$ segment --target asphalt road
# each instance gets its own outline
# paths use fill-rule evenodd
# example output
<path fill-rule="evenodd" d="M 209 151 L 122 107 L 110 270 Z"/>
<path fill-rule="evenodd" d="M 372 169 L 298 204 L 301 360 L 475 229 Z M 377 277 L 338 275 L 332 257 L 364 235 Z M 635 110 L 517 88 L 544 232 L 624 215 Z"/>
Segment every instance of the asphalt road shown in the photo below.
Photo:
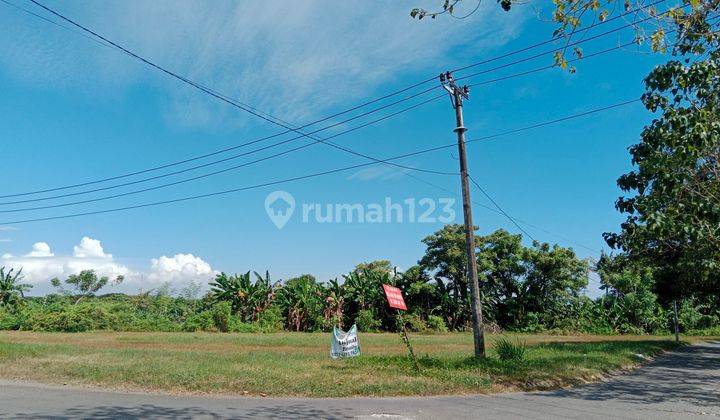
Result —
<path fill-rule="evenodd" d="M 302 399 L 240 397 L 212 398 L 122 393 L 14 382 L 0 382 L 0 418 L 94 418 L 105 419 L 128 418 L 237 418 L 241 419 L 258 418 L 284 419 L 313 418 L 353 418 L 370 419 L 441 418 L 537 419 L 662 418 L 697 418 L 710 419 L 720 417 L 720 342 L 688 347 L 658 358 L 646 366 L 631 373 L 617 376 L 605 382 L 552 392 L 518 393 L 477 396 L 401 398 Z"/>

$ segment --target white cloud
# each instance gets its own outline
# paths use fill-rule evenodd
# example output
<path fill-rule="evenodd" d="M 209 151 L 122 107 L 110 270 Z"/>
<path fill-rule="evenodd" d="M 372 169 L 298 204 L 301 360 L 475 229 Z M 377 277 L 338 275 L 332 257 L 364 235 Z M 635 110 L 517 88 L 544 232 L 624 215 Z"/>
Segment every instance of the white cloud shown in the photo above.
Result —
<path fill-rule="evenodd" d="M 405 85 L 416 80 L 406 80 L 409 73 L 433 74 L 476 57 L 478 51 L 487 52 L 515 37 L 524 20 L 533 11 L 519 7 L 510 17 L 493 2 L 482 5 L 478 13 L 464 20 L 446 18 L 418 21 L 408 17 L 413 6 L 438 7 L 437 0 L 419 0 L 415 2 L 344 2 L 267 0 L 260 6 L 255 2 L 155 1 L 117 0 L 103 3 L 56 3 L 53 7 L 124 46 L 168 68 L 246 103 L 294 122 L 302 122 L 348 103 L 356 103 L 387 83 Z M 0 41 L 0 68 L 17 78 L 41 87 L 79 91 L 95 96 L 100 87 L 108 95 L 122 95 L 138 85 L 151 85 L 166 92 L 167 101 L 163 106 L 168 122 L 197 126 L 246 121 L 255 117 L 238 116 L 238 111 L 107 47 L 100 46 L 76 34 L 21 14 L 7 13 L 0 20 L 4 35 Z M 459 48 L 466 43 L 471 48 Z"/>
<path fill-rule="evenodd" d="M 74 247 L 74 256 L 57 256 L 53 253 L 49 244 L 42 242 L 35 243 L 30 252 L 19 257 L 7 253 L 2 256 L 2 264 L 17 269 L 22 269 L 27 282 L 34 285 L 39 285 L 47 282 L 54 277 L 64 278 L 72 274 L 76 274 L 83 270 L 95 270 L 98 275 L 114 278 L 119 275 L 130 276 L 135 274 L 127 267 L 112 260 L 112 256 L 104 253 L 99 241 L 85 236 L 78 245 Z"/>
<path fill-rule="evenodd" d="M 154 257 L 151 262 L 150 272 L 148 278 L 151 282 L 158 283 L 169 282 L 175 284 L 186 284 L 192 281 L 205 280 L 209 280 L 214 277 L 217 272 L 212 269 L 210 265 L 199 257 L 197 257 L 192 254 L 177 254 L 172 257 L 162 256 L 156 259 Z"/>
<path fill-rule="evenodd" d="M 348 176 L 347 179 L 351 180 L 355 179 L 363 181 L 380 180 L 387 180 L 400 178 L 409 170 L 402 168 L 394 167 L 390 167 L 383 165 L 379 165 L 375 166 L 371 166 L 360 170 Z"/>
<path fill-rule="evenodd" d="M 112 255 L 108 254 L 105 254 L 104 250 L 99 240 L 94 239 L 87 237 L 83 237 L 78 246 L 74 246 L 74 250 L 73 255 L 77 258 L 91 258 L 112 259 Z"/>
<path fill-rule="evenodd" d="M 32 251 L 27 254 L 23 255 L 26 257 L 33 258 L 52 257 L 55 255 L 51 251 L 50 247 L 47 243 L 43 242 L 36 242 L 32 247 Z"/>
<path fill-rule="evenodd" d="M 192 254 L 177 254 L 172 257 L 164 256 L 150 260 L 150 266 L 145 271 L 132 269 L 115 260 L 113 256 L 105 251 L 100 241 L 89 237 L 83 237 L 79 243 L 73 247 L 73 256 L 56 256 L 46 242 L 36 242 L 30 252 L 21 256 L 17 256 L 7 253 L 2 255 L 0 264 L 9 268 L 22 269 L 26 282 L 35 285 L 34 294 L 49 292 L 49 280 L 56 277 L 62 279 L 72 274 L 76 274 L 83 270 L 94 270 L 98 275 L 113 278 L 121 275 L 126 279 L 121 286 L 116 287 L 113 291 L 136 292 L 140 289 L 144 290 L 153 289 L 167 282 L 174 288 L 180 288 L 191 282 L 195 282 L 204 285 L 218 273 L 203 259 Z"/>

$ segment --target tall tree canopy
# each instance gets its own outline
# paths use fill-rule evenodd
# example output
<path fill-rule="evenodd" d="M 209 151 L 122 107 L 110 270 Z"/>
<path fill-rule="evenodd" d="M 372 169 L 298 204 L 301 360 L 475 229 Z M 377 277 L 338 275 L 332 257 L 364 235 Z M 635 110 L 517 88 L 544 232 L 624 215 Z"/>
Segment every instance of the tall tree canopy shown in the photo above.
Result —
<path fill-rule="evenodd" d="M 562 68 L 569 68 L 566 53 L 569 48 L 577 58 L 582 58 L 582 51 L 572 42 L 581 29 L 621 15 L 635 25 L 637 43 L 648 43 L 654 51 L 665 54 L 669 61 L 652 70 L 644 81 L 646 91 L 642 97 L 643 104 L 656 118 L 641 132 L 641 142 L 630 148 L 634 169 L 618 178 L 618 185 L 625 194 L 616 201 L 616 209 L 627 216 L 617 232 L 605 233 L 604 238 L 609 245 L 627 254 L 630 260 L 642 267 L 651 269 L 654 290 L 663 302 L 685 296 L 709 296 L 720 292 L 720 59 L 719 45 L 720 0 L 682 0 L 675 2 L 656 1 L 652 3 L 611 0 L 553 0 L 548 11 L 538 4 L 540 12 L 550 12 L 555 26 L 553 36 L 565 41 L 565 48 L 559 48 L 555 55 L 555 63 Z M 416 9 L 410 14 L 416 18 L 456 15 L 464 2 L 467 9 L 470 0 L 445 0 L 437 12 Z M 514 1 L 498 0 L 505 11 L 513 8 Z"/>

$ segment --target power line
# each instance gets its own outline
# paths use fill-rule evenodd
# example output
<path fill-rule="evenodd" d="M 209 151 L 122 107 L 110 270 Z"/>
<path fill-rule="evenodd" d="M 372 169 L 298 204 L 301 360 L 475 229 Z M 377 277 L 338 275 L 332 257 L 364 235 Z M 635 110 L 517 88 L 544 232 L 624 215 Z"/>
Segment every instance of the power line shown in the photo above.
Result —
<path fill-rule="evenodd" d="M 153 190 L 219 174 L 292 153 L 322 142 L 327 142 L 327 139 L 338 137 L 396 116 L 440 98 L 442 96 L 437 96 L 376 119 L 337 133 L 322 140 L 318 140 L 261 158 L 223 169 L 184 180 L 142 190 L 141 192 Z M 184 173 L 210 166 L 252 154 L 278 146 L 300 138 L 296 137 L 233 156 L 165 174 L 95 189 L 40 198 L 28 199 L 0 203 L 0 205 L 8 205 L 42 201 L 88 194 L 95 192 L 104 191 L 146 182 Z M 417 168 L 393 163 L 392 165 L 405 169 L 441 175 L 455 175 L 456 173 Z M 368 155 L 357 153 L 357 154 L 370 160 L 378 160 Z M 341 149 L 347 149 L 334 143 L 331 145 Z"/>
<path fill-rule="evenodd" d="M 324 118 L 295 128 L 281 120 L 266 114 L 262 116 L 260 111 L 248 105 L 228 97 L 200 84 L 161 67 L 115 43 L 86 27 L 34 0 L 29 0 L 33 3 L 60 18 L 104 41 L 103 45 L 114 48 L 192 86 L 225 102 L 244 110 L 265 120 L 288 129 L 287 131 L 200 156 L 147 169 L 92 181 L 22 193 L 0 195 L 0 198 L 7 198 L 37 194 L 91 185 L 150 172 L 201 159 L 281 135 L 294 131 L 301 134 L 301 137 L 309 136 L 299 130 L 315 124 L 358 109 L 422 85 L 436 78 L 430 78 L 407 87 Z M 552 42 L 561 38 L 556 36 L 548 40 L 538 43 L 489 59 L 456 69 L 463 70 L 511 56 Z M 600 25 L 605 24 L 632 12 L 628 12 L 589 26 L 577 32 L 589 30 Z M 58 24 L 21 7 L 21 10 L 52 23 Z M 403 99 L 407 100 L 438 88 L 434 87 Z M 665 0 L 660 0 L 649 5 L 638 8 L 635 12 L 659 3 Z M 519 62 L 515 62 L 502 66 L 496 67 L 493 71 L 502 68 L 508 67 Z M 2 1 L 14 7 L 19 7 L 4 0 Z M 362 155 L 350 150 L 344 150 L 353 154 Z M 381 107 L 372 111 L 374 112 L 387 107 Z M 71 30 L 73 29 L 57 24 L 61 27 Z M 630 26 L 625 24 L 621 29 Z M 403 101 L 395 101 L 392 105 Z M 366 113 L 360 116 L 370 114 Z"/>
<path fill-rule="evenodd" d="M 503 209 L 475 180 L 469 173 L 468 177 L 472 183 L 476 186 L 487 199 L 507 218 L 522 232 L 535 242 L 537 240 L 533 236 L 520 226 L 514 218 L 508 214 Z"/>
<path fill-rule="evenodd" d="M 668 13 L 667 11 L 654 16 L 650 16 L 634 22 L 594 35 L 590 37 L 579 40 L 569 43 L 562 47 L 550 50 L 517 60 L 513 62 L 498 66 L 455 78 L 457 81 L 466 79 L 501 69 L 511 65 L 519 64 L 525 62 L 553 53 L 564 50 L 569 47 L 575 46 L 607 36 L 643 22 L 659 17 Z"/>
<path fill-rule="evenodd" d="M 72 32 L 102 46 L 109 47 L 108 45 L 100 41 L 77 30 L 62 24 L 25 8 L 19 5 L 13 3 L 7 0 L 0 0 L 0 2 L 5 4 L 17 10 L 42 20 L 46 22 L 56 26 Z"/>
<path fill-rule="evenodd" d="M 298 136 L 281 141 L 246 152 L 176 171 L 128 182 L 77 192 L 38 198 L 0 202 L 0 205 L 9 205 L 52 200 L 62 198 L 77 196 L 129 186 L 177 175 L 211 166 L 246 156 L 275 147 L 303 138 L 305 136 Z M 316 142 L 298 147 L 261 159 L 190 179 L 191 180 L 203 178 L 243 167 L 306 148 L 319 142 L 338 149 L 372 160 L 376 160 L 374 157 L 354 151 L 321 138 L 311 136 L 315 133 L 328 128 L 326 127 L 307 134 Z M 366 123 L 358 127 L 338 133 L 329 138 L 334 138 L 378 122 L 444 97 L 442 93 L 427 100 L 384 117 Z M 554 68 L 554 64 L 473 84 L 469 86 L 483 85 Z M 391 163 L 387 164 L 414 171 L 446 175 L 455 175 L 455 173 L 429 170 Z M 617 50 L 634 43 L 631 42 L 587 55 L 583 59 L 589 58 Z M 174 182 L 157 187 L 140 190 L 144 192 L 178 184 Z M 356 118 L 352 117 L 333 125 L 335 126 L 342 125 Z M 52 208 L 58 206 L 45 206 L 31 209 Z M 2 211 L 7 212 L 20 211 L 25 209 Z M 570 59 L 569 62 L 580 60 L 580 58 Z"/>
<path fill-rule="evenodd" d="M 407 153 L 401 155 L 375 161 L 299 176 L 221 191 L 168 200 L 103 210 L 56 216 L 19 220 L 1 223 L 0 225 L 10 225 L 41 221 L 53 220 L 108 213 L 187 201 L 216 196 L 242 191 L 307 179 L 363 167 L 385 162 L 392 161 L 457 146 L 456 142 Z M 495 134 L 466 141 L 466 143 L 488 140 L 494 138 L 573 119 L 640 101 L 636 99 L 575 114 L 553 120 Z"/>
<path fill-rule="evenodd" d="M 288 154 L 319 143 L 316 141 L 248 162 L 208 173 L 143 189 L 96 198 L 67 203 L 7 210 L 0 210 L 0 213 L 11 213 L 56 208 L 102 201 L 161 189 L 217 175 Z M 638 102 L 639 98 L 568 116 L 492 135 L 465 141 L 469 143 L 490 139 L 546 126 L 572 119 Z M 397 115 L 438 99 L 440 97 L 435 97 L 383 117 L 335 134 L 326 138 L 325 141 L 360 129 L 366 126 Z M 57 198 L 62 198 L 107 190 L 123 186 L 128 186 L 145 181 L 139 180 L 114 186 L 100 188 L 90 191 L 67 194 L 51 197 L 26 200 L 0 204 L 15 204 L 42 201 Z M 377 163 L 382 163 L 403 168 L 411 168 L 403 165 L 399 165 L 369 156 L 367 158 Z M 428 170 L 419 168 L 412 168 L 418 171 L 446 175 L 455 175 L 457 173 Z M 444 149 L 451 146 L 443 145 L 431 149 L 431 151 Z M 158 176 L 153 179 L 162 177 Z M 184 171 L 176 171 L 179 173 Z"/>
<path fill-rule="evenodd" d="M 12 213 L 24 211 L 30 211 L 64 207 L 101 201 L 128 196 L 174 186 L 224 173 L 291 153 L 319 143 L 317 141 L 299 146 L 268 156 L 227 168 L 204 174 L 142 189 L 74 202 L 34 207 L 6 210 L 0 210 L 0 213 Z M 373 124 L 383 119 L 390 118 L 398 114 L 415 108 L 435 99 L 430 99 L 381 118 L 327 137 L 325 140 L 334 138 L 362 128 L 368 125 Z M 367 156 L 374 163 L 382 163 L 406 169 L 410 169 L 411 167 L 401 165 Z M 448 175 L 456 175 L 457 173 L 429 170 L 417 168 L 412 168 L 418 171 L 437 174 Z M 72 194 L 66 194 L 60 197 L 67 197 L 81 194 L 83 193 L 76 193 Z M 96 189 L 92 192 L 110 189 L 110 187 Z M 44 199 L 25 200 L 21 202 L 46 200 Z M 137 181 L 125 184 L 122 186 L 133 184 L 141 181 Z"/>
<path fill-rule="evenodd" d="M 578 242 L 564 236 L 548 230 L 518 218 L 513 217 L 516 221 L 528 227 L 558 238 L 564 241 L 582 248 L 594 253 L 598 251 L 597 250 Z M 416 176 L 410 173 L 403 172 L 404 175 L 425 184 L 454 195 L 459 196 L 456 192 Z M 474 200 L 471 202 L 477 206 L 501 215 L 503 214 L 495 208 Z"/>
<path fill-rule="evenodd" d="M 147 169 L 116 176 L 70 185 L 22 193 L 18 193 L 6 195 L 0 195 L 0 198 L 7 198 L 44 193 L 90 185 L 129 177 L 187 163 L 223 153 L 274 138 L 287 134 L 289 132 L 281 132 L 253 140 L 206 154 L 167 164 Z M 325 130 L 339 126 L 382 110 L 414 98 L 430 91 L 430 89 L 409 96 L 366 112 L 329 125 L 311 132 L 307 133 L 266 146 L 251 152 L 233 156 L 214 162 L 219 163 L 259 151 L 264 150 L 296 140 L 304 138 Z M 23 202 L 35 201 L 37 200 L 27 200 L 1 204 L 11 204 Z M 439 95 L 430 99 L 437 100 L 445 95 Z M 200 168 L 207 165 L 201 165 L 194 168 Z"/>
<path fill-rule="evenodd" d="M 562 35 L 557 35 L 545 41 L 540 42 L 491 59 L 478 62 L 450 70 L 453 74 L 454 73 L 472 68 L 494 61 L 539 47 L 566 38 Z M 667 0 L 656 0 L 656 1 L 646 5 L 642 5 L 635 9 L 627 11 L 616 16 L 592 24 L 584 28 L 577 30 L 574 34 L 579 34 L 591 30 L 596 27 L 600 26 L 624 17 L 655 6 L 666 1 Z M 623 27 L 624 29 L 627 25 Z"/>

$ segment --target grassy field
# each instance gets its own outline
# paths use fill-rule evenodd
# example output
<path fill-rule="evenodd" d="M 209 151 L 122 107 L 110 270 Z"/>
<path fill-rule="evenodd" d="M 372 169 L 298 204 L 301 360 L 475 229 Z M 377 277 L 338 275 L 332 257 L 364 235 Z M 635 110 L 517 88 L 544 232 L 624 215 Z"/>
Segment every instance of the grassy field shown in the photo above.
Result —
<path fill-rule="evenodd" d="M 637 355 L 652 356 L 675 346 L 667 337 L 629 336 L 573 336 L 527 335 L 517 336 L 529 345 L 523 362 L 502 362 L 493 351 L 492 344 L 498 337 L 489 335 L 489 359 L 478 362 L 472 358 L 472 335 L 464 333 L 411 336 L 422 368 L 419 373 L 414 371 L 406 356 L 406 349 L 397 334 L 360 334 L 362 356 L 353 359 L 333 361 L 329 357 L 330 333 L 230 334 L 194 333 L 95 333 L 70 334 L 0 331 L 0 377 L 82 385 L 98 385 L 108 388 L 158 391 L 180 393 L 287 396 L 423 395 L 461 393 L 481 393 L 550 388 L 575 384 L 595 379 L 609 372 L 634 366 L 644 360 Z"/>

